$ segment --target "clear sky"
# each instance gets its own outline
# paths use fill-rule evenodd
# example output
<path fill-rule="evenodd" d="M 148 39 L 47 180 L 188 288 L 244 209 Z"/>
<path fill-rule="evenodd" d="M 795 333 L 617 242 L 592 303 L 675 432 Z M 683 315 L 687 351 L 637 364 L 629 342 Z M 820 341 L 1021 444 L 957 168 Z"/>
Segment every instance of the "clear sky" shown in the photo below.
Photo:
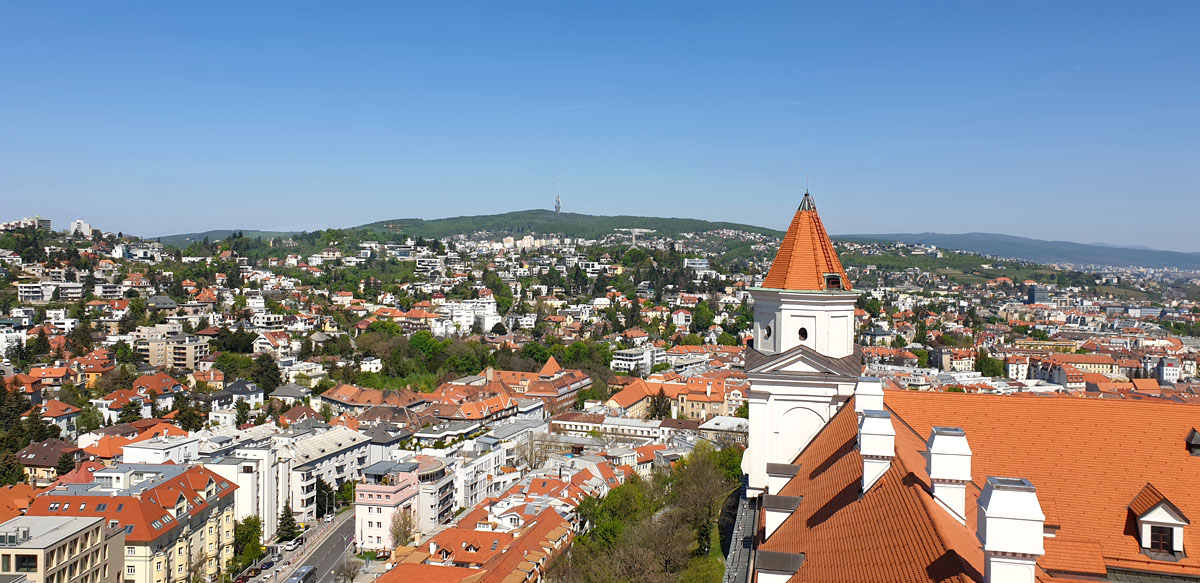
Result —
<path fill-rule="evenodd" d="M 835 233 L 979 231 L 1200 252 L 1200 38 L 1199 2 L 954 2 L 808 3 L 548 1 L 544 2 L 3 2 L 0 6 L 0 220 L 39 214 L 64 222 L 81 217 L 101 228 L 151 236 L 219 228 L 310 229 L 405 217 L 429 218 L 553 207 L 555 176 L 561 176 L 564 210 L 600 214 L 637 214 L 729 220 L 783 228 L 796 208 L 808 178 L 828 228 Z"/>

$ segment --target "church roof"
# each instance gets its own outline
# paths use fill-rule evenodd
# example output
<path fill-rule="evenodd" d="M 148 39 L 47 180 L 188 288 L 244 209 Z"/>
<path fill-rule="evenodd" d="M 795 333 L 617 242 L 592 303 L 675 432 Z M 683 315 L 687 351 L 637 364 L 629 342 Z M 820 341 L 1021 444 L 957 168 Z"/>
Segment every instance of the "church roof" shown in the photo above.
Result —
<path fill-rule="evenodd" d="M 771 268 L 762 286 L 766 288 L 805 291 L 850 290 L 851 286 L 840 260 L 820 219 L 811 195 L 806 192 L 782 242 Z M 833 282 L 829 276 L 837 276 Z"/>

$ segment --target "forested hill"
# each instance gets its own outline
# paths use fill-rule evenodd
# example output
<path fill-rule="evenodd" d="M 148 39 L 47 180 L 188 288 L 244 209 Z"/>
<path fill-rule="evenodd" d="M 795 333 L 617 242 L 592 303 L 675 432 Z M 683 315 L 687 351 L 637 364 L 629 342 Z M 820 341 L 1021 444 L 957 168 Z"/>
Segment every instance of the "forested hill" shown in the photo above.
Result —
<path fill-rule="evenodd" d="M 673 236 L 687 232 L 694 233 L 719 229 L 731 229 L 782 237 L 783 233 L 774 229 L 727 222 L 715 222 L 693 219 L 631 216 L 608 216 L 573 213 L 558 213 L 548 210 L 537 209 L 489 215 L 465 216 L 431 220 L 415 219 L 398 219 L 375 222 L 363 227 L 384 231 L 396 230 L 409 235 L 430 238 L 438 238 L 481 231 L 517 236 L 529 234 L 556 234 L 568 237 L 594 238 L 613 232 L 617 229 L 654 229 L 654 236 Z"/>
<path fill-rule="evenodd" d="M 1065 241 L 1049 241 L 1000 234 L 986 233 L 945 234 L 939 233 L 898 233 L 894 234 L 870 234 L 838 235 L 834 239 L 857 241 L 903 242 L 910 244 L 935 245 L 942 248 L 963 250 L 975 253 L 1028 260 L 1043 263 L 1064 263 L 1118 266 L 1171 267 L 1182 269 L 1200 269 L 1200 253 L 1190 253 L 1078 243 Z"/>
<path fill-rule="evenodd" d="M 548 210 L 526 210 L 499 214 L 455 217 L 429 220 L 412 218 L 385 220 L 363 225 L 354 229 L 365 229 L 414 237 L 439 238 L 482 231 L 519 237 L 534 233 L 543 235 L 554 234 L 566 237 L 594 238 L 611 233 L 618 229 L 653 229 L 655 236 L 673 237 L 686 232 L 696 233 L 718 229 L 732 229 L 781 237 L 783 233 L 774 229 L 727 222 L 716 222 L 694 219 L 628 216 L 606 216 L 571 213 L 558 213 Z M 204 232 L 163 236 L 154 238 L 164 244 L 184 248 L 207 237 L 210 241 L 226 238 L 236 230 L 213 230 Z M 242 230 L 243 235 L 250 238 L 288 236 L 296 233 L 247 230 Z"/>

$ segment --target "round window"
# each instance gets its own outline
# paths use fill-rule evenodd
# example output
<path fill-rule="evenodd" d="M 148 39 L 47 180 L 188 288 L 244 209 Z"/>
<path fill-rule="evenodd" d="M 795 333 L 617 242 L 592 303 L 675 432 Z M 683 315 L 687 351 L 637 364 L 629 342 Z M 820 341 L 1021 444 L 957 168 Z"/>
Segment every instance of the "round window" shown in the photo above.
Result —
<path fill-rule="evenodd" d="M 772 328 L 769 324 L 764 330 L 764 339 L 768 339 L 771 337 L 772 333 Z"/>
<path fill-rule="evenodd" d="M 799 338 L 802 342 L 808 340 L 808 333 L 806 328 L 801 327 L 798 332 Z"/>

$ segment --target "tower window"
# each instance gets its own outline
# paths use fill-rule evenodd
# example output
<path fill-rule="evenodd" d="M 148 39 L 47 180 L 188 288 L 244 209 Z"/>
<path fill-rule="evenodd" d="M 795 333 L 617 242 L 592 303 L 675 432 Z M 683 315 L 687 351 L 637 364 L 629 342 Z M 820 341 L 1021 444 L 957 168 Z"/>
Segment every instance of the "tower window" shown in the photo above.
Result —
<path fill-rule="evenodd" d="M 764 330 L 764 339 L 768 339 L 771 337 L 772 333 L 772 328 L 769 324 Z"/>
<path fill-rule="evenodd" d="M 825 281 L 826 289 L 838 289 L 842 287 L 841 278 L 837 275 L 825 275 Z"/>
<path fill-rule="evenodd" d="M 808 340 L 808 333 L 806 328 L 802 327 L 799 330 L 798 335 L 801 342 Z"/>

